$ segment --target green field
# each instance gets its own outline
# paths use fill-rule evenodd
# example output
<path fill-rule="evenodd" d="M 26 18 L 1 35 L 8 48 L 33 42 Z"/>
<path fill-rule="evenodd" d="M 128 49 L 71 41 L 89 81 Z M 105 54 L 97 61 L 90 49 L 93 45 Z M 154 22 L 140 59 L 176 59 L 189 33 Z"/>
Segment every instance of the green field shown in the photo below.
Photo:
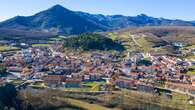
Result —
<path fill-rule="evenodd" d="M 176 93 L 172 93 L 172 103 L 174 103 L 176 107 L 177 106 L 183 106 L 183 108 L 185 108 L 187 110 L 195 110 L 195 106 L 188 104 L 188 99 L 191 97 L 183 94 Z"/>
<path fill-rule="evenodd" d="M 85 82 L 80 85 L 84 86 L 80 88 L 65 88 L 64 91 L 72 91 L 77 92 L 75 91 L 84 92 L 95 91 L 99 91 L 100 85 L 105 84 L 105 82 Z"/>
<path fill-rule="evenodd" d="M 81 85 L 89 87 L 90 89 L 90 91 L 99 91 L 100 84 L 101 85 L 106 83 L 104 82 L 88 82 L 84 83 Z"/>
<path fill-rule="evenodd" d="M 46 47 L 50 46 L 50 44 L 32 44 L 33 47 Z"/>
<path fill-rule="evenodd" d="M 137 47 L 136 45 L 133 41 L 129 36 L 128 34 L 130 33 L 126 32 L 110 32 L 106 34 L 108 35 L 107 36 L 113 40 L 115 41 L 119 41 L 123 43 L 122 44 L 125 48 L 127 51 L 133 51 L 137 50 L 138 45 Z"/>
<path fill-rule="evenodd" d="M 195 67 L 195 66 L 191 66 L 187 68 L 190 69 L 194 69 L 194 70 L 190 71 L 187 72 L 188 75 L 195 75 Z"/>
<path fill-rule="evenodd" d="M 195 45 L 190 45 L 192 46 L 187 46 L 184 48 L 190 49 L 195 48 Z"/>
<path fill-rule="evenodd" d="M 1 46 L 0 47 L 0 52 L 11 51 L 18 50 L 18 48 L 5 45 Z"/>
<path fill-rule="evenodd" d="M 43 92 L 39 92 L 43 95 L 40 95 L 37 93 L 33 95 L 30 95 L 29 99 L 32 99 L 32 96 L 35 97 L 41 98 L 45 96 L 46 98 L 44 99 L 48 100 L 48 98 L 52 98 L 54 102 L 52 103 L 56 102 L 56 98 L 59 101 L 66 102 L 66 103 L 75 107 L 82 108 L 80 109 L 76 109 L 72 108 L 70 109 L 66 106 L 61 106 L 54 110 L 121 110 L 117 108 L 119 108 L 123 109 L 123 107 L 130 108 L 140 108 L 140 110 L 141 110 L 147 107 L 148 108 L 156 110 L 194 110 L 195 106 L 190 105 L 188 104 L 188 100 L 190 97 L 186 95 L 175 93 L 172 94 L 172 98 L 169 98 L 165 96 L 160 96 L 148 93 L 145 93 L 131 90 L 123 89 L 120 91 L 111 91 L 114 93 L 95 95 L 83 95 L 80 90 L 78 94 L 66 94 L 66 96 L 62 95 L 64 91 L 59 91 L 55 89 L 56 90 L 48 90 Z M 110 104 L 116 104 L 116 106 L 111 106 L 114 108 L 108 108 Z M 86 84 L 89 85 L 95 86 L 95 84 L 91 83 Z M 98 101 L 100 98 L 103 102 Z M 53 95 L 55 97 L 49 97 Z M 157 108 L 159 109 L 154 109 Z"/>
<path fill-rule="evenodd" d="M 21 80 L 13 80 L 11 83 L 14 85 L 19 85 L 23 83 L 25 81 Z"/>
<path fill-rule="evenodd" d="M 41 82 L 36 82 L 32 84 L 29 86 L 36 89 L 42 89 L 46 88 L 45 84 Z"/>
<path fill-rule="evenodd" d="M 147 41 L 144 37 L 139 37 L 141 38 L 137 38 L 136 41 L 140 44 L 143 51 L 146 52 L 153 50 L 152 49 L 153 44 Z"/>
<path fill-rule="evenodd" d="M 189 55 L 191 56 L 187 56 L 187 59 L 195 59 L 195 55 Z"/>
<path fill-rule="evenodd" d="M 154 51 L 152 52 L 164 53 L 168 51 L 162 47 L 152 47 L 156 45 L 155 44 L 153 41 L 154 41 L 158 38 L 154 38 L 149 36 L 145 37 L 141 36 L 137 36 L 133 39 L 129 36 L 129 32 L 127 31 L 123 31 L 121 32 L 110 32 L 106 34 L 109 38 L 113 39 L 113 40 L 122 42 L 122 44 L 125 48 L 126 50 L 130 52 L 135 51 L 147 52 Z"/>
<path fill-rule="evenodd" d="M 92 87 L 96 86 L 100 84 L 104 84 L 106 82 L 83 82 L 82 85 Z"/>
<path fill-rule="evenodd" d="M 190 71 L 186 73 L 189 75 L 195 75 L 195 71 Z"/>
<path fill-rule="evenodd" d="M 195 66 L 193 65 L 194 66 L 190 66 L 187 68 L 191 70 L 186 73 L 189 75 L 195 75 Z"/>

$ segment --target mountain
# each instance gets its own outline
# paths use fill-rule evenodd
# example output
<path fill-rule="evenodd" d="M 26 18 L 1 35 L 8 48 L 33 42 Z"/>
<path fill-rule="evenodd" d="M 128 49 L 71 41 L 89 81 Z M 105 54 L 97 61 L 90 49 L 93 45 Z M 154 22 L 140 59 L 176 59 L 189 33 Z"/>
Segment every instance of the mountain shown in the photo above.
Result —
<path fill-rule="evenodd" d="M 0 29 L 13 30 L 13 29 L 23 31 L 33 31 L 45 33 L 60 34 L 64 35 L 77 34 L 89 32 L 93 32 L 106 31 L 124 28 L 131 27 L 152 26 L 195 26 L 195 22 L 184 21 L 180 20 L 172 20 L 161 18 L 156 18 L 148 16 L 144 14 L 143 14 L 136 16 L 111 15 L 93 14 L 88 14 L 90 13 L 72 11 L 65 8 L 59 5 L 55 5 L 47 10 L 43 11 L 32 16 L 26 16 L 28 17 L 21 16 L 17 16 L 15 17 L 0 23 Z"/>
<path fill-rule="evenodd" d="M 0 28 L 13 29 L 26 30 L 31 31 L 35 30 L 39 31 L 48 32 L 56 34 L 77 34 L 85 32 L 100 31 L 105 31 L 105 29 L 100 26 L 97 25 L 92 23 L 81 17 L 74 12 L 67 9 L 59 5 L 57 5 L 45 11 L 43 11 L 32 16 L 27 17 L 19 16 L 15 17 L 4 22 L 0 23 Z"/>
<path fill-rule="evenodd" d="M 135 16 L 130 16 L 116 15 L 106 16 L 99 14 L 92 14 L 81 12 L 77 12 L 79 15 L 89 20 L 90 21 L 95 22 L 95 23 L 103 25 L 112 29 L 118 29 L 130 27 L 134 27 L 149 26 L 195 26 L 195 22 L 192 22 L 180 20 L 172 20 L 161 18 L 156 18 L 148 16 L 144 14 L 142 14 Z"/>

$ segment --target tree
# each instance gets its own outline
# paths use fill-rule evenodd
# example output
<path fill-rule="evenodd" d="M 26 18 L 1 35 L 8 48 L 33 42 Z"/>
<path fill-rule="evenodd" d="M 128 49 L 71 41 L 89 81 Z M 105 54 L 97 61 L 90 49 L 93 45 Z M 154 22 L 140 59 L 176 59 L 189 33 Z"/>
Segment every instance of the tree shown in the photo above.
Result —
<path fill-rule="evenodd" d="M 7 74 L 7 71 L 6 73 L 7 69 L 7 68 L 3 66 L 0 66 L 0 76 L 3 76 Z"/>
<path fill-rule="evenodd" d="M 17 109 L 15 110 L 19 110 L 19 104 L 20 106 L 19 101 L 16 97 L 17 95 L 17 91 L 14 85 L 10 84 L 6 84 L 5 86 L 1 86 L 0 89 L 0 97 L 1 107 L 3 107 L 3 108 L 7 106 L 9 108 L 13 107 Z"/>

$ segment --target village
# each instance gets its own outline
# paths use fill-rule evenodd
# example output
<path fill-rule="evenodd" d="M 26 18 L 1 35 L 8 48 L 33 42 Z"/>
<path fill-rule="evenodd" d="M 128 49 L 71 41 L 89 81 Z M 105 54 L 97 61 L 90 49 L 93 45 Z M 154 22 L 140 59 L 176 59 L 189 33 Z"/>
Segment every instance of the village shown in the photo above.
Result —
<path fill-rule="evenodd" d="M 8 83 L 13 83 L 20 89 L 24 88 L 28 86 L 33 87 L 62 89 L 66 91 L 88 91 L 105 92 L 118 90 L 125 89 L 149 93 L 153 94 L 166 95 L 171 97 L 171 92 L 177 92 L 191 96 L 192 98 L 195 97 L 195 74 L 187 74 L 189 71 L 194 72 L 195 60 L 190 60 L 182 59 L 175 57 L 163 55 L 152 55 L 149 53 L 128 53 L 126 57 L 123 58 L 117 55 L 109 54 L 105 54 L 94 52 L 90 54 L 86 55 L 76 55 L 72 54 L 67 55 L 60 52 L 55 51 L 52 46 L 37 46 L 35 47 L 29 47 L 22 49 L 18 51 L 14 51 L 2 52 L 0 55 L 0 65 L 6 67 L 7 75 L 5 76 L 1 76 L 1 84 Z"/>

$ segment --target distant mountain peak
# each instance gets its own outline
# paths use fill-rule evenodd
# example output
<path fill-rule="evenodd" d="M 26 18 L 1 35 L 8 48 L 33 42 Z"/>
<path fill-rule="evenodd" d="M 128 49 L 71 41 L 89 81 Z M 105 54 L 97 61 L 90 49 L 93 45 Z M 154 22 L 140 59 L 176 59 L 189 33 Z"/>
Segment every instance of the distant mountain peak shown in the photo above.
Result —
<path fill-rule="evenodd" d="M 63 9 L 65 8 L 61 5 L 57 4 L 58 5 L 54 5 L 53 7 L 50 8 L 55 9 Z"/>
<path fill-rule="evenodd" d="M 61 5 L 58 4 L 48 9 L 49 10 L 57 11 L 61 11 L 64 10 L 62 11 L 67 10 L 65 11 L 70 11 L 70 10 L 66 8 Z"/>

